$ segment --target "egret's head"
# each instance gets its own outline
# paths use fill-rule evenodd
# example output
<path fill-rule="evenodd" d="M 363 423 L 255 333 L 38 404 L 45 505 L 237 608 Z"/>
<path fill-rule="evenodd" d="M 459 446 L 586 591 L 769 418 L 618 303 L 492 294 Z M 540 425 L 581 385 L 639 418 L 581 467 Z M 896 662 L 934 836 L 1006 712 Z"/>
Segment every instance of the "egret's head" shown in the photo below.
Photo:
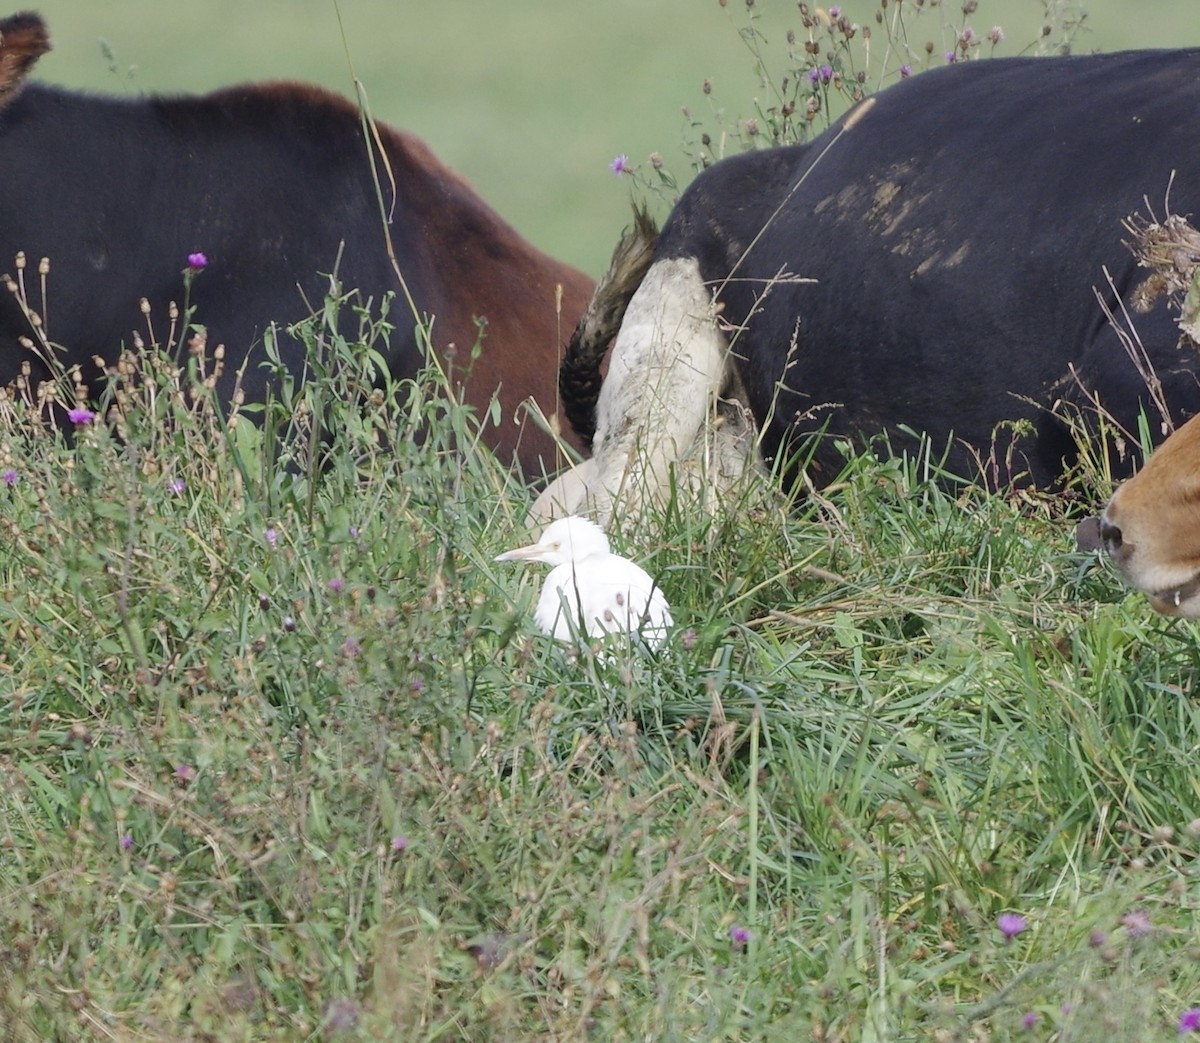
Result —
<path fill-rule="evenodd" d="M 608 554 L 610 549 L 609 541 L 601 528 L 587 519 L 577 516 L 570 516 L 558 520 L 547 526 L 537 543 L 499 554 L 495 561 L 532 561 L 545 563 L 554 566 L 581 561 L 589 556 Z"/>

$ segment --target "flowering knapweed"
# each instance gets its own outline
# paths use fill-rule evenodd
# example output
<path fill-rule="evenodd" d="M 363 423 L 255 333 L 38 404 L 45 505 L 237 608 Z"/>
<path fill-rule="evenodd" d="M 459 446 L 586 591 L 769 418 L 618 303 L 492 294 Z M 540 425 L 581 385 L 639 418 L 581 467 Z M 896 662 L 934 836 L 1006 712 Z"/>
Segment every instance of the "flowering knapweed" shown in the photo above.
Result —
<path fill-rule="evenodd" d="M 1040 1017 L 1038 1013 L 1034 1011 L 1028 1011 L 1023 1016 L 1021 1020 L 1022 1026 L 1025 1031 L 1032 1031 L 1037 1025 Z"/>
<path fill-rule="evenodd" d="M 187 258 L 187 263 L 188 267 L 192 272 L 197 273 L 205 269 L 208 264 L 207 256 L 202 252 L 197 251 L 189 254 Z"/>
<path fill-rule="evenodd" d="M 1004 913 L 997 918 L 997 926 L 1003 935 L 1006 942 L 1010 942 L 1016 936 L 1026 930 L 1028 925 L 1025 917 L 1015 913 Z"/>
<path fill-rule="evenodd" d="M 323 1013 L 324 1017 L 323 1027 L 330 1034 L 337 1035 L 351 1031 L 358 1026 L 361 1016 L 361 1010 L 357 1002 L 350 998 L 342 998 L 326 1002 Z"/>
<path fill-rule="evenodd" d="M 1131 938 L 1138 938 L 1146 936 L 1151 932 L 1152 926 L 1149 913 L 1142 909 L 1134 909 L 1123 914 L 1120 921 Z"/>
<path fill-rule="evenodd" d="M 750 939 L 750 931 L 742 925 L 735 923 L 729 927 L 729 937 L 734 948 L 740 950 L 744 948 Z"/>
<path fill-rule="evenodd" d="M 278 531 L 272 527 L 268 527 L 264 533 L 264 537 L 268 545 L 272 549 L 276 547 L 278 540 Z"/>
<path fill-rule="evenodd" d="M 74 424 L 78 426 L 84 426 L 92 422 L 95 418 L 96 414 L 91 410 L 85 407 L 78 406 L 68 410 L 68 419 Z"/>
<path fill-rule="evenodd" d="M 177 496 L 182 494 L 186 486 L 185 480 L 176 477 L 172 478 L 167 481 L 167 488 L 170 493 Z"/>
<path fill-rule="evenodd" d="M 958 59 L 957 50 L 951 50 L 946 52 L 945 53 L 944 58 L 947 63 L 955 63 Z"/>
<path fill-rule="evenodd" d="M 1181 1034 L 1200 1031 L 1200 1008 L 1192 1008 L 1182 1013 L 1179 1018 L 1178 1023 L 1178 1032 Z"/>
<path fill-rule="evenodd" d="M 998 44 L 1004 40 L 1005 34 L 1001 26 L 993 26 L 987 35 L 987 39 L 994 45 Z"/>
<path fill-rule="evenodd" d="M 901 78 L 906 78 L 912 75 L 912 69 L 911 65 L 906 64 L 901 66 L 899 71 Z"/>
<path fill-rule="evenodd" d="M 828 13 L 831 19 L 836 20 L 841 16 L 841 10 L 839 6 L 831 6 L 828 11 Z"/>
<path fill-rule="evenodd" d="M 175 768 L 174 775 L 176 781 L 186 784 L 191 782 L 195 777 L 195 769 L 191 766 L 185 763 L 181 763 Z"/>
<path fill-rule="evenodd" d="M 627 173 L 632 173 L 634 168 L 630 165 L 627 154 L 622 154 L 615 157 L 609 165 L 611 170 L 618 176 Z"/>
<path fill-rule="evenodd" d="M 12 487 L 16 485 L 19 480 L 19 473 L 13 468 L 7 468 L 0 475 L 0 477 L 7 486 Z"/>
<path fill-rule="evenodd" d="M 345 583 L 344 579 L 340 577 L 334 577 L 329 580 L 328 585 L 331 592 L 335 593 L 339 593 L 344 589 Z"/>
<path fill-rule="evenodd" d="M 391 846 L 394 852 L 401 853 L 405 851 L 408 845 L 408 840 L 405 836 L 399 835 L 392 838 Z"/>
<path fill-rule="evenodd" d="M 133 846 L 133 839 L 131 833 L 125 833 L 120 839 L 120 845 L 122 850 L 129 851 Z"/>

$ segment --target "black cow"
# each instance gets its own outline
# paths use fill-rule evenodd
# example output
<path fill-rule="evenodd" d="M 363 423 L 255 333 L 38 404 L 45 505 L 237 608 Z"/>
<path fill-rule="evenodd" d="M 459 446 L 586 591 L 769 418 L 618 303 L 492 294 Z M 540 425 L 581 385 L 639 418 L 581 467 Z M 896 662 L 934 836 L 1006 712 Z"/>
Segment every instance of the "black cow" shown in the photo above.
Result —
<path fill-rule="evenodd" d="M 222 391 L 228 396 L 237 370 L 250 353 L 243 384 L 248 399 L 262 399 L 269 373 L 260 367 L 262 335 L 269 323 L 291 324 L 322 305 L 331 273 L 378 307 L 386 292 L 397 292 L 387 363 L 398 378 L 416 374 L 422 360 L 399 271 L 420 317 L 433 317 L 433 345 L 448 363 L 455 345 L 459 375 L 486 319 L 481 351 L 467 382 L 466 399 L 480 409 L 498 388 L 504 420 L 486 435 L 502 458 L 516 453 L 527 474 L 552 461 L 553 442 L 532 424 L 522 425 L 520 403 L 533 397 L 548 416 L 556 411 L 555 373 L 562 342 L 581 314 L 593 287 L 588 276 L 539 252 L 508 225 L 416 138 L 380 125 L 367 130 L 355 105 L 322 89 L 294 84 L 240 86 L 200 97 L 114 99 L 23 82 L 30 67 L 50 46 L 42 19 L 28 12 L 0 20 L 0 272 L 13 273 L 17 252 L 26 254 L 30 305 L 43 310 L 34 270 L 42 257 L 50 258 L 46 330 L 67 365 L 81 363 L 89 374 L 94 354 L 109 360 L 145 326 L 138 300 L 148 299 L 157 337 L 167 335 L 167 302 L 183 300 L 183 271 L 191 254 L 204 253 L 208 265 L 193 281 L 190 300 L 212 346 L 227 345 Z M 31 330 L 15 296 L 0 289 L 0 386 L 11 381 L 32 354 L 18 343 Z M 299 373 L 303 346 L 284 338 L 284 359 Z"/>
<path fill-rule="evenodd" d="M 647 275 L 631 298 L 595 412 L 594 458 L 547 494 L 562 510 L 588 507 L 604 519 L 623 486 L 658 495 L 705 420 L 715 394 L 734 389 L 751 410 L 764 456 L 775 460 L 818 432 L 808 474 L 819 484 L 835 475 L 843 458 L 831 440 L 887 433 L 893 450 L 913 446 L 909 428 L 948 448 L 949 469 L 994 483 L 1052 486 L 1077 455 L 1069 416 L 1087 425 L 1098 405 L 1133 433 L 1140 409 L 1165 430 L 1168 425 L 1104 312 L 1098 294 L 1119 319 L 1141 279 L 1122 222 L 1135 212 L 1200 211 L 1200 50 L 1164 50 L 1089 56 L 976 60 L 923 73 L 879 93 L 810 144 L 749 153 L 722 160 L 696 178 L 665 223 Z M 1200 409 L 1195 351 L 1182 345 L 1172 312 L 1163 300 L 1133 320 L 1174 422 Z M 596 356 L 578 334 L 561 373 L 566 407 L 588 427 Z"/>

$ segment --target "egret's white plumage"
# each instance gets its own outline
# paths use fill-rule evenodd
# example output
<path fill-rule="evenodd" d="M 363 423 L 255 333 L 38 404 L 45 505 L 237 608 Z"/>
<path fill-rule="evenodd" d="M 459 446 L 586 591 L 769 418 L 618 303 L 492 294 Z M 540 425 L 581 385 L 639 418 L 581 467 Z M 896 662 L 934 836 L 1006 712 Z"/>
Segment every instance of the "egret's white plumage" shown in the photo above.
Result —
<path fill-rule="evenodd" d="M 609 541 L 601 528 L 585 518 L 570 515 L 547 526 L 537 543 L 498 555 L 495 561 L 533 561 L 553 565 L 540 594 L 535 611 L 535 623 L 557 640 L 570 641 L 575 633 L 595 637 L 605 633 L 637 632 L 652 646 L 660 645 L 673 621 L 666 599 L 651 577 L 639 565 L 611 552 Z"/>

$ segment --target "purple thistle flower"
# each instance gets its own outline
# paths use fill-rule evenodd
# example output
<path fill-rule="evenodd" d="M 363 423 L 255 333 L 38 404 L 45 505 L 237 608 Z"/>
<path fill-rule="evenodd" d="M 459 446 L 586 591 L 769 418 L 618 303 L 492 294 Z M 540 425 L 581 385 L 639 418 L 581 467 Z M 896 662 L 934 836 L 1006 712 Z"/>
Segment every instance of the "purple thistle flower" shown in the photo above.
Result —
<path fill-rule="evenodd" d="M 392 838 L 391 846 L 394 852 L 401 853 L 405 851 L 408 845 L 408 839 L 404 836 L 398 835 Z"/>
<path fill-rule="evenodd" d="M 821 82 L 827 84 L 833 79 L 834 71 L 830 65 L 822 65 L 818 71 L 820 76 Z"/>
<path fill-rule="evenodd" d="M 627 154 L 620 154 L 611 161 L 610 168 L 615 174 L 619 176 L 626 173 L 633 173 L 633 168 L 629 163 Z"/>
<path fill-rule="evenodd" d="M 272 527 L 268 527 L 264 533 L 264 537 L 269 547 L 273 549 L 276 547 L 278 540 L 278 534 L 276 529 Z"/>
<path fill-rule="evenodd" d="M 954 50 L 945 52 L 945 61 L 948 63 L 955 63 L 957 60 L 957 52 Z"/>
<path fill-rule="evenodd" d="M 208 264 L 207 256 L 202 252 L 197 251 L 189 254 L 187 258 L 188 267 L 195 273 L 202 271 Z"/>
<path fill-rule="evenodd" d="M 1149 913 L 1142 909 L 1134 909 L 1122 915 L 1120 921 L 1125 928 L 1130 938 L 1138 938 L 1143 937 L 1151 933 L 1152 926 Z"/>
<path fill-rule="evenodd" d="M 1004 913 L 997 918 L 997 926 L 1003 935 L 1006 943 L 1011 942 L 1014 937 L 1026 930 L 1028 925 L 1025 917 L 1015 913 Z"/>
<path fill-rule="evenodd" d="M 1040 1017 L 1038 1013 L 1034 1011 L 1028 1011 L 1023 1015 L 1021 1023 L 1024 1031 L 1032 1031 L 1038 1024 Z"/>
<path fill-rule="evenodd" d="M 1005 39 L 1005 34 L 1001 26 L 995 26 L 987 33 L 987 39 L 994 45 L 998 44 Z"/>
<path fill-rule="evenodd" d="M 174 776 L 177 781 L 183 783 L 189 783 L 195 778 L 195 769 L 191 766 L 185 763 L 181 763 L 175 769 Z"/>
<path fill-rule="evenodd" d="M 835 20 L 839 18 L 841 13 L 841 10 L 839 6 L 831 6 L 828 11 L 830 18 Z"/>
<path fill-rule="evenodd" d="M 182 494 L 186 486 L 185 480 L 176 477 L 168 480 L 167 484 L 167 488 L 170 493 L 177 496 Z"/>
<path fill-rule="evenodd" d="M 735 923 L 729 927 L 729 937 L 734 948 L 739 950 L 744 948 L 750 939 L 750 931 L 742 925 Z"/>
<path fill-rule="evenodd" d="M 1192 1032 L 1200 1031 L 1200 1008 L 1192 1008 L 1182 1013 L 1179 1018 L 1178 1023 L 1178 1033 L 1181 1034 Z"/>
<path fill-rule="evenodd" d="M 83 426 L 92 422 L 95 418 L 96 414 L 91 410 L 84 407 L 74 407 L 68 411 L 68 419 L 74 424 L 78 426 Z"/>
<path fill-rule="evenodd" d="M 19 479 L 19 473 L 13 468 L 9 468 L 4 470 L 0 477 L 6 485 L 10 487 L 15 486 Z"/>
<path fill-rule="evenodd" d="M 324 1027 L 330 1034 L 337 1035 L 351 1031 L 359 1024 L 361 1013 L 359 1006 L 353 998 L 341 998 L 326 1003 L 324 1010 Z"/>
<path fill-rule="evenodd" d="M 329 580 L 328 585 L 329 589 L 334 593 L 339 593 L 344 589 L 345 583 L 344 579 L 340 577 L 334 577 Z"/>
<path fill-rule="evenodd" d="M 355 658 L 361 654 L 362 650 L 360 642 L 355 637 L 351 636 L 346 638 L 341 647 L 342 655 L 347 658 Z"/>
<path fill-rule="evenodd" d="M 125 833 L 120 839 L 120 845 L 122 850 L 129 851 L 133 846 L 133 839 L 131 833 Z"/>
<path fill-rule="evenodd" d="M 912 73 L 912 69 L 911 65 L 906 64 L 901 66 L 899 71 L 901 78 L 908 78 Z"/>

